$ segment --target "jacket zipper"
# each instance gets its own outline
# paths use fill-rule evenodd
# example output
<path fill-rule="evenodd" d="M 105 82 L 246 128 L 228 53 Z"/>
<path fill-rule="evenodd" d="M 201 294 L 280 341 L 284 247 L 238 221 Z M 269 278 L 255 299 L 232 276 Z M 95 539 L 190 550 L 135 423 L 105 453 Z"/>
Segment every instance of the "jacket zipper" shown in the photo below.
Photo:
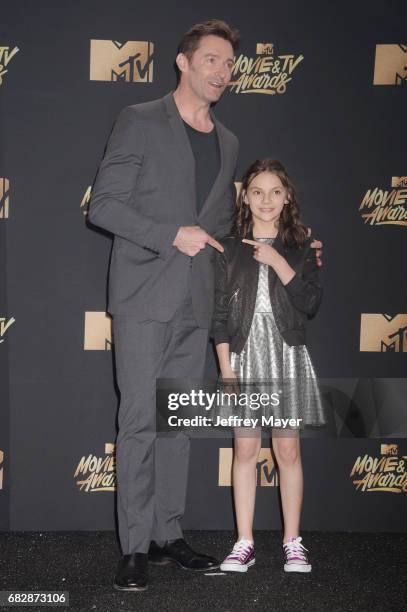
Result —
<path fill-rule="evenodd" d="M 238 287 L 234 292 L 230 298 L 228 304 L 229 306 L 232 301 L 232 300 L 236 298 L 240 290 L 240 287 Z"/>

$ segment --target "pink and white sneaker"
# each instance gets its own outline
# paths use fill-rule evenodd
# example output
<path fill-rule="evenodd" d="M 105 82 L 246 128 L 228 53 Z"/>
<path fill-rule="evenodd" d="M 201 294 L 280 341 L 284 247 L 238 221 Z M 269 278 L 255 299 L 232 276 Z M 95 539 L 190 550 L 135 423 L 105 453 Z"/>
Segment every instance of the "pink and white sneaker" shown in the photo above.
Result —
<path fill-rule="evenodd" d="M 283 549 L 285 557 L 284 572 L 311 572 L 312 567 L 309 558 L 308 551 L 301 543 L 302 539 L 300 536 L 296 538 L 291 538 L 289 542 L 283 544 Z"/>
<path fill-rule="evenodd" d="M 248 568 L 255 564 L 255 555 L 253 542 L 252 542 L 243 538 L 236 542 L 231 552 L 224 560 L 220 566 L 220 571 L 243 572 L 247 572 Z"/>

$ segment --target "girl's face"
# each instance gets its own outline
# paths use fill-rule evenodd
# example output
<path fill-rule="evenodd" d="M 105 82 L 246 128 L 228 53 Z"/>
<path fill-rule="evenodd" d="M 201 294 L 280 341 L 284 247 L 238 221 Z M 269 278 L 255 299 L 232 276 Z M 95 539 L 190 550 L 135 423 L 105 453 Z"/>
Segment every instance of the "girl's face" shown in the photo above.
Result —
<path fill-rule="evenodd" d="M 288 201 L 287 190 L 283 185 L 280 179 L 276 174 L 267 171 L 259 174 L 251 180 L 244 198 L 244 202 L 249 205 L 253 218 L 253 225 L 257 222 L 269 224 L 275 227 L 285 203 Z"/>

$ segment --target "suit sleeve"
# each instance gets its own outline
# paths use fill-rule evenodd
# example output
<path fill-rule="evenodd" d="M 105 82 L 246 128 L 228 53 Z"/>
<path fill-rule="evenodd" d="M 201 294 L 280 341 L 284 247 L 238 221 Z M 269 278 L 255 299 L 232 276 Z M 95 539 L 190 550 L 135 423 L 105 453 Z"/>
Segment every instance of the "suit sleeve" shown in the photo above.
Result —
<path fill-rule="evenodd" d="M 141 247 L 154 252 L 161 258 L 166 259 L 174 248 L 172 244 L 178 230 L 178 225 L 169 223 L 160 223 L 137 210 L 137 202 L 133 203 L 131 200 L 142 165 L 145 152 L 145 137 L 136 113 L 130 106 L 121 111 L 115 123 L 107 145 L 104 157 L 99 168 L 89 205 L 89 220 L 96 225 Z"/>
<path fill-rule="evenodd" d="M 215 258 L 215 298 L 214 311 L 211 330 L 211 337 L 213 337 L 216 345 L 222 343 L 229 343 L 230 339 L 227 327 L 228 314 L 227 269 L 226 250 L 222 253 L 216 251 Z"/>
<path fill-rule="evenodd" d="M 322 287 L 319 278 L 319 271 L 316 259 L 316 250 L 309 246 L 305 258 L 304 265 L 301 273 L 296 272 L 295 276 L 284 286 L 293 304 L 297 309 L 311 317 L 315 315 L 318 310 L 322 297 Z"/>

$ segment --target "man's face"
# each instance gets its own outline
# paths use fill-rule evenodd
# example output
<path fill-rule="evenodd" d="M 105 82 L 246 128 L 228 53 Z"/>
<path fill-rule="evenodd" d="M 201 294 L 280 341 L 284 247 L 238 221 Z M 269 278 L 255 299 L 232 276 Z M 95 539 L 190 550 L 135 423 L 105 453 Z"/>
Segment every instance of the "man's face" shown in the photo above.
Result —
<path fill-rule="evenodd" d="M 213 103 L 219 100 L 231 78 L 231 74 L 234 62 L 234 55 L 232 46 L 229 41 L 214 35 L 209 35 L 201 38 L 199 46 L 193 54 L 190 60 L 185 62 L 184 69 L 182 73 L 182 77 L 195 96 L 205 103 Z"/>

